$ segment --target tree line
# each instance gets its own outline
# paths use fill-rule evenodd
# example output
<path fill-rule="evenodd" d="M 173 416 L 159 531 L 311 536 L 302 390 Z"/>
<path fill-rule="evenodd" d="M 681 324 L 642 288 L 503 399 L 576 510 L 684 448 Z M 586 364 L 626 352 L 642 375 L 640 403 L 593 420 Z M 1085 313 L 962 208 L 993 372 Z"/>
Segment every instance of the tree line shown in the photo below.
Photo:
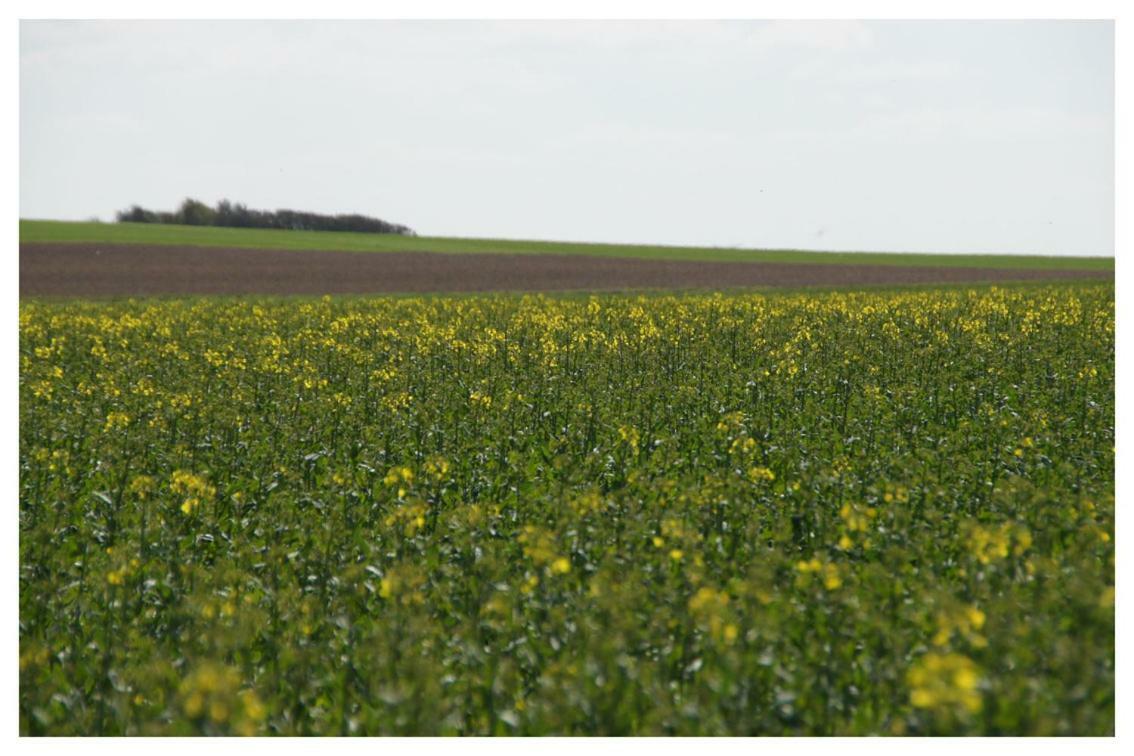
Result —
<path fill-rule="evenodd" d="M 289 210 L 264 211 L 250 209 L 243 204 L 222 200 L 213 208 L 195 199 L 185 199 L 177 210 L 172 212 L 149 210 L 136 205 L 115 214 L 119 223 L 152 223 L 185 225 L 320 231 L 348 231 L 370 233 L 398 234 L 412 236 L 416 235 L 413 230 L 405 226 L 358 214 L 329 215 Z"/>

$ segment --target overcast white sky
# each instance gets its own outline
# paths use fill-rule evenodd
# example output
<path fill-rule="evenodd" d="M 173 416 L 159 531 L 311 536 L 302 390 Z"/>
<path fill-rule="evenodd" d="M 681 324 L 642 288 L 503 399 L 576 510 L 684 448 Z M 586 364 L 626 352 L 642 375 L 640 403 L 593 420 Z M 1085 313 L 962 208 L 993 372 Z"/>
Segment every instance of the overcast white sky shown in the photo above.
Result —
<path fill-rule="evenodd" d="M 365 213 L 411 226 L 422 235 L 466 236 L 849 250 L 1105 254 L 1114 252 L 1114 54 L 1112 22 L 942 22 L 20 22 L 20 213 L 23 218 L 105 219 L 132 203 L 169 210 L 189 195 L 211 203 L 226 197 L 257 208 Z"/>

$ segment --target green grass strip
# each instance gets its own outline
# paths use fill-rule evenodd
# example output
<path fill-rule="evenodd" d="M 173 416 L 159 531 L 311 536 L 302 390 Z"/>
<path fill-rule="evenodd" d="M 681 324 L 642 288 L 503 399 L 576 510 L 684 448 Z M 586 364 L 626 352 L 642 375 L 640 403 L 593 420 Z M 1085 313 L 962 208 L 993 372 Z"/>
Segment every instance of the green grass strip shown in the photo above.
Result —
<path fill-rule="evenodd" d="M 340 232 L 297 231 L 166 225 L 20 220 L 20 243 L 72 243 L 87 242 L 123 244 L 208 246 L 323 251 L 531 254 L 582 255 L 596 257 L 737 262 L 898 265 L 903 266 L 1108 270 L 1114 270 L 1114 257 L 1067 257 L 1035 255 L 1013 255 L 840 252 L 610 244 L 441 237 L 408 237 L 393 235 Z"/>

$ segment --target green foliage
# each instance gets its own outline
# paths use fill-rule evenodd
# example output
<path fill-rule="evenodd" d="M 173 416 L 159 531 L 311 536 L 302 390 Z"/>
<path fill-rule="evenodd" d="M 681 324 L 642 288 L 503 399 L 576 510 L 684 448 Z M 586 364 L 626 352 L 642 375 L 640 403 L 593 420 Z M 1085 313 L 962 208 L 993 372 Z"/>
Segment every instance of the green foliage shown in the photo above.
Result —
<path fill-rule="evenodd" d="M 118 223 L 139 224 L 160 224 L 180 226 L 233 227 L 232 228 L 353 232 L 364 234 L 380 233 L 413 235 L 413 231 L 407 227 L 371 217 L 354 214 L 327 215 L 290 210 L 263 211 L 250 209 L 242 204 L 221 200 L 214 209 L 196 199 L 186 198 L 175 212 L 150 211 L 136 205 L 115 214 Z"/>
<path fill-rule="evenodd" d="M 1111 734 L 1114 730 L 1114 292 L 1111 284 L 936 291 L 776 295 L 171 300 L 109 303 L 22 301 L 20 308 L 20 723 L 24 734 Z"/>
<path fill-rule="evenodd" d="M 533 254 L 580 255 L 602 257 L 740 262 L 826 263 L 979 268 L 1114 270 L 1114 257 L 1093 257 L 887 253 L 861 252 L 848 253 L 775 250 L 600 244 L 562 242 L 426 237 L 341 232 L 161 225 L 139 208 L 141 223 L 110 224 L 28 220 L 20 220 L 20 242 L 86 242 L 185 245 L 333 251 Z"/>

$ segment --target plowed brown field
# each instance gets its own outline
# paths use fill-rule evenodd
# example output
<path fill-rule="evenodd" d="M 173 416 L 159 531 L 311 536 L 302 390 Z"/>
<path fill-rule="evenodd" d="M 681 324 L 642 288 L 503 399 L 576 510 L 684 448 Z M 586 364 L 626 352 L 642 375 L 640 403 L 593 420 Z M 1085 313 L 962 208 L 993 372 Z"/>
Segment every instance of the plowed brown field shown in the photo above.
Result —
<path fill-rule="evenodd" d="M 1059 279 L 1113 279 L 1113 271 L 1042 270 L 795 263 L 707 262 L 540 255 L 316 252 L 265 249 L 88 244 L 24 244 L 20 245 L 20 296 L 114 296 L 235 294 L 304 295 L 433 292 L 522 291 L 834 286 L 996 282 Z"/>

